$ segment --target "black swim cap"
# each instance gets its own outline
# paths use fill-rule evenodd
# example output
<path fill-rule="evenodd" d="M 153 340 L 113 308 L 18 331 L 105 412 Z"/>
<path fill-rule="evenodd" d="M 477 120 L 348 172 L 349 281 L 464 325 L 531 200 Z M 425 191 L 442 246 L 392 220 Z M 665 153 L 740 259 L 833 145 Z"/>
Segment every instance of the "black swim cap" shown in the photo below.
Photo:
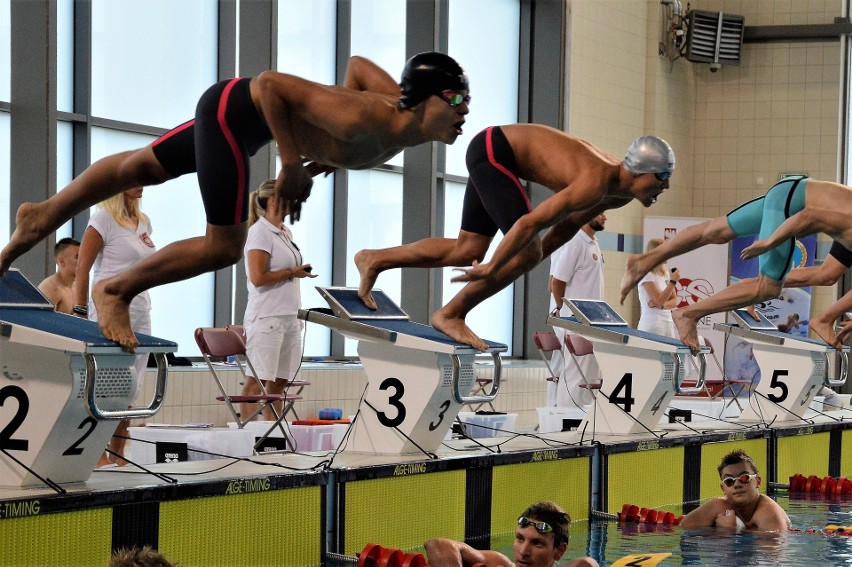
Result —
<path fill-rule="evenodd" d="M 469 91 L 468 79 L 460 65 L 452 58 L 445 54 L 437 52 L 425 52 L 416 55 L 409 59 L 404 66 L 400 83 L 401 93 L 399 100 L 399 108 L 406 109 L 416 106 L 432 95 L 439 94 L 445 90 Z"/>

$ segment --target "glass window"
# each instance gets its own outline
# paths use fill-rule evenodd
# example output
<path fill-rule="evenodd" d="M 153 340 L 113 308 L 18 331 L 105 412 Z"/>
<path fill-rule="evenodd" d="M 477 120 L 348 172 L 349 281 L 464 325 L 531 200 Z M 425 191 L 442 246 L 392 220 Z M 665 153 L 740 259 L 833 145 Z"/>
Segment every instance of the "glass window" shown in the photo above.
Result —
<path fill-rule="evenodd" d="M 387 72 L 398 82 L 406 59 L 405 55 L 406 3 L 395 0 L 352 0 L 351 42 L 351 54 L 367 57 Z M 386 162 L 391 165 L 403 166 L 403 152 Z"/>
<path fill-rule="evenodd" d="M 278 0 L 278 70 L 325 84 L 335 84 L 336 60 L 336 0 Z M 291 227 L 295 241 L 302 251 L 305 262 L 311 264 L 317 277 L 301 280 L 302 305 L 306 308 L 326 305 L 314 288 L 318 286 L 330 286 L 332 281 L 333 185 L 334 174 L 328 177 L 322 176 L 315 177 L 311 197 L 303 208 L 301 220 Z M 330 354 L 330 330 L 323 325 L 306 325 L 304 356 L 326 356 Z"/>
<path fill-rule="evenodd" d="M 65 187 L 73 179 L 73 127 L 70 123 L 64 122 L 58 122 L 57 127 L 57 191 Z M 56 240 L 66 237 L 72 237 L 72 222 L 70 219 L 56 231 Z"/>
<path fill-rule="evenodd" d="M 384 248 L 402 245 L 402 174 L 376 170 L 350 171 L 349 176 L 347 242 L 346 259 L 347 257 L 346 287 L 358 287 L 360 280 L 359 273 L 354 263 L 354 255 L 363 248 Z M 383 290 L 391 299 L 400 305 L 401 291 L 401 270 L 393 269 L 382 273 L 376 281 L 375 288 Z M 355 341 L 347 339 L 345 350 L 347 356 L 355 355 Z"/>
<path fill-rule="evenodd" d="M 335 84 L 336 54 L 336 0 L 279 0 L 278 9 L 278 53 L 277 70 L 325 84 Z"/>
<path fill-rule="evenodd" d="M 4 112 L 0 112 L 0 242 L 7 242 L 11 235 L 10 222 L 10 121 L 10 115 Z"/>
<path fill-rule="evenodd" d="M 58 111 L 72 112 L 74 101 L 73 93 L 74 83 L 74 2 L 57 2 L 57 107 Z"/>
<path fill-rule="evenodd" d="M 125 0 L 121 2 L 110 0 L 93 0 L 92 5 L 92 112 L 95 116 L 168 128 L 193 118 L 199 96 L 216 81 L 217 65 L 218 3 L 207 0 Z"/>
<path fill-rule="evenodd" d="M 196 327 L 213 325 L 213 303 L 214 277 L 212 273 L 205 273 L 194 278 L 161 286 L 151 289 L 153 335 L 178 342 L 178 356 L 199 356 L 193 334 Z M 142 209 L 151 219 L 153 241 L 159 250 L 174 241 L 203 235 L 207 226 L 196 174 L 189 174 L 161 185 L 146 189 L 142 201 Z M 153 137 L 101 128 L 92 128 L 92 161 L 118 152 L 142 147 L 152 142 Z"/>
<path fill-rule="evenodd" d="M 0 0 L 0 100 L 8 102 L 11 98 L 11 73 L 10 69 L 11 65 L 11 7 L 10 0 Z M 3 146 L 8 148 L 8 145 Z"/>
<path fill-rule="evenodd" d="M 470 80 L 472 101 L 471 112 L 466 118 L 464 137 L 451 146 L 447 146 L 445 172 L 466 177 L 465 154 L 470 139 L 487 126 L 517 122 L 518 90 L 520 3 L 516 0 L 449 0 L 449 52 L 464 68 Z M 505 343 L 511 347 L 513 324 L 513 283 L 472 310 L 465 319 L 469 327 L 484 338 Z M 465 188 L 463 184 L 446 182 L 444 235 L 451 238 L 456 236 L 460 227 L 462 203 Z M 465 285 L 451 282 L 453 270 L 446 267 L 443 271 L 442 303 L 446 304 Z M 502 237 L 499 232 L 491 245 L 488 259 Z M 472 20 L 482 24 L 475 27 L 468 25 Z M 500 34 L 490 33 L 490 30 L 501 30 Z M 500 61 L 501 65 L 494 65 L 494 61 Z"/>
<path fill-rule="evenodd" d="M 512 355 L 513 307 L 513 285 L 510 285 L 474 308 L 465 319 L 468 326 L 482 338 L 507 344 L 509 348 L 507 355 Z M 452 238 L 459 234 L 462 207 L 465 185 L 458 183 L 446 182 L 446 215 L 444 225 L 445 236 Z M 444 268 L 442 272 L 443 290 L 442 304 L 446 304 L 466 284 L 450 282 L 455 273 L 452 268 Z M 498 231 L 489 249 L 489 253 L 484 260 L 487 261 L 502 238 L 502 234 Z"/>
<path fill-rule="evenodd" d="M 517 122 L 518 90 L 520 3 L 516 0 L 449 0 L 449 54 L 460 63 L 469 77 L 472 100 L 464 128 L 464 135 L 453 145 L 447 147 L 446 173 L 467 176 L 464 158 L 467 146 L 472 137 L 487 126 L 513 123 Z"/>

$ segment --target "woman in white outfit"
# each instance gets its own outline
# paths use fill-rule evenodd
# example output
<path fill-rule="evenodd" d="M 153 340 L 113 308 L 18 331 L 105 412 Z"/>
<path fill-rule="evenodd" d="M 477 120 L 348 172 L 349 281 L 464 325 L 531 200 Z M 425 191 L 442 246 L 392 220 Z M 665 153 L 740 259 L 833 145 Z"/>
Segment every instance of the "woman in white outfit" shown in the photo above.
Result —
<path fill-rule="evenodd" d="M 317 276 L 311 273 L 311 265 L 304 263 L 300 250 L 293 241 L 291 232 L 282 222 L 288 211 L 279 207 L 273 180 L 267 180 L 249 197 L 249 229 L 244 251 L 248 293 L 248 300 L 243 324 L 246 335 L 247 354 L 268 393 L 282 393 L 290 382 L 296 379 L 301 363 L 301 338 L 303 323 L 296 317 L 301 304 L 299 279 Z M 242 395 L 258 395 L 260 389 L 254 380 L 245 380 Z M 241 404 L 241 416 L 248 416 L 254 411 L 253 404 Z M 264 408 L 264 417 L 269 420 L 275 419 L 271 408 Z M 280 413 L 282 406 L 278 402 L 275 407 Z"/>
<path fill-rule="evenodd" d="M 89 297 L 89 290 L 99 281 L 125 271 L 139 261 L 154 253 L 156 249 L 150 236 L 153 230 L 149 218 L 140 210 L 140 202 L 143 192 L 143 187 L 137 187 L 118 194 L 98 204 L 98 210 L 92 214 L 81 242 L 74 289 L 75 298 L 74 313 L 80 316 L 88 316 L 89 320 L 98 321 L 94 304 Z M 133 332 L 151 334 L 151 305 L 149 293 L 145 291 L 136 296 L 130 304 L 130 323 Z M 110 451 L 123 457 L 129 424 L 128 420 L 121 420 L 109 444 Z M 148 354 L 136 356 L 136 373 L 139 378 L 134 399 L 138 396 L 147 366 Z M 97 466 L 103 466 L 111 463 L 124 464 L 118 458 L 114 461 L 104 452 Z M 88 274 L 94 266 L 93 274 L 90 283 Z"/>
<path fill-rule="evenodd" d="M 638 285 L 638 294 L 641 310 L 640 318 L 637 329 L 673 338 L 679 338 L 672 317 L 671 312 L 678 304 L 676 285 L 677 269 L 673 268 L 671 274 L 665 263 L 657 266 L 646 275 Z M 662 239 L 651 239 L 646 246 L 646 252 L 652 250 L 662 244 Z"/>

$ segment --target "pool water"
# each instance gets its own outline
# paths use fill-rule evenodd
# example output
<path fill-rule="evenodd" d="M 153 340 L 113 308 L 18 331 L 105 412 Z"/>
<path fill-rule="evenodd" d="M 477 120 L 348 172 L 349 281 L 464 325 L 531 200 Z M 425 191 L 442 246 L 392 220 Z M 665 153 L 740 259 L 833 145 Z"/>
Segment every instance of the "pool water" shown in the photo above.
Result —
<path fill-rule="evenodd" d="M 642 553 L 672 553 L 660 565 L 743 566 L 806 566 L 811 567 L 852 566 L 852 536 L 827 535 L 822 531 L 826 525 L 852 526 L 852 498 L 825 500 L 790 499 L 784 492 L 774 497 L 791 518 L 794 528 L 801 530 L 818 529 L 818 534 L 793 531 L 782 534 L 772 534 L 749 532 L 734 534 L 713 528 L 690 530 L 666 527 L 650 528 L 636 524 L 621 524 L 614 522 L 593 521 L 585 525 L 586 529 L 578 532 L 579 525 L 572 526 L 571 543 L 564 559 L 588 555 L 593 557 L 603 566 L 610 565 L 621 557 Z M 512 534 L 493 538 L 492 547 L 511 557 Z"/>
<path fill-rule="evenodd" d="M 714 528 L 687 530 L 675 527 L 649 527 L 645 525 L 598 521 L 572 523 L 569 548 L 562 560 L 589 555 L 595 558 L 602 567 L 610 565 L 624 556 L 646 553 L 671 553 L 671 557 L 663 560 L 660 566 L 687 565 L 737 567 L 741 566 L 764 567 L 817 567 L 852 566 L 852 536 L 828 535 L 823 531 L 827 525 L 852 526 L 852 497 L 828 500 L 814 498 L 788 497 L 785 491 L 770 495 L 786 510 L 792 521 L 795 531 L 778 534 L 747 532 L 735 534 Z M 512 558 L 513 532 L 491 536 L 491 547 Z M 355 561 L 325 561 L 327 567 L 350 565 Z M 816 529 L 816 534 L 803 531 Z M 423 553 L 422 549 L 408 551 Z"/>

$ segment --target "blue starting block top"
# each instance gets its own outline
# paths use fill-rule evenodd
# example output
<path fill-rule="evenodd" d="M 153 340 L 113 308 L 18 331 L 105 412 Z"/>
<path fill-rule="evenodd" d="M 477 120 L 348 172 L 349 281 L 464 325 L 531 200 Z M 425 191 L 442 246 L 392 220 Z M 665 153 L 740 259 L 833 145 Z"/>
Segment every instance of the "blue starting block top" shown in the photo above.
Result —
<path fill-rule="evenodd" d="M 330 287 L 316 287 L 319 292 L 329 304 L 333 315 L 328 315 L 327 310 L 319 309 L 300 311 L 300 317 L 308 321 L 319 323 L 339 331 L 384 340 L 404 346 L 423 348 L 429 343 L 442 346 L 441 350 L 459 353 L 465 351 L 478 352 L 469 345 L 457 341 L 428 325 L 412 322 L 407 314 L 382 291 L 377 289 L 372 290 L 372 295 L 379 309 L 373 310 L 367 307 L 360 299 L 355 288 Z M 507 345 L 483 339 L 488 347 L 487 352 L 492 353 L 504 352 L 508 350 Z"/>
<path fill-rule="evenodd" d="M 111 350 L 122 348 L 115 342 L 107 339 L 102 335 L 96 322 L 54 311 L 54 307 L 44 295 L 16 269 L 11 269 L 0 278 L 0 335 L 9 337 L 13 326 L 20 326 L 71 339 L 85 343 L 89 352 L 93 349 L 107 348 Z M 139 346 L 136 352 L 173 352 L 177 350 L 177 343 L 148 335 L 136 333 Z"/>

